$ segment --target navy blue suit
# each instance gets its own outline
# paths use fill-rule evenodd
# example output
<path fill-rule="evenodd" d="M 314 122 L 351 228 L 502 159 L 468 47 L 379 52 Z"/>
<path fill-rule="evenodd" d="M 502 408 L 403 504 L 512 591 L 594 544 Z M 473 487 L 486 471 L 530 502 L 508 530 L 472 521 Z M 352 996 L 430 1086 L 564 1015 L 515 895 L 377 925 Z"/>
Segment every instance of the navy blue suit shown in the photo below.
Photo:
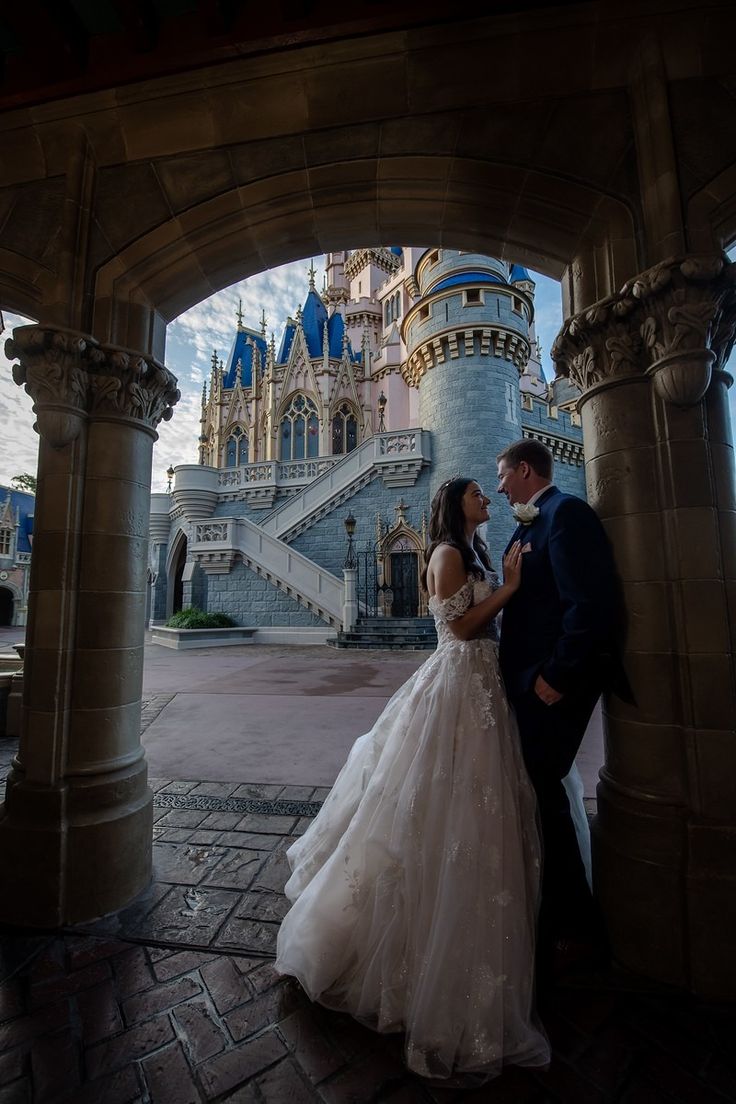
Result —
<path fill-rule="evenodd" d="M 519 539 L 531 548 L 523 555 L 521 585 L 503 610 L 499 657 L 508 695 L 517 717 L 526 766 L 537 794 L 545 855 L 539 937 L 549 942 L 557 938 L 589 934 L 597 923 L 581 860 L 562 779 L 569 772 L 597 700 L 604 689 L 613 689 L 626 697 L 628 684 L 619 659 L 623 608 L 609 541 L 597 516 L 586 502 L 551 486 L 535 501 L 540 513 L 531 524 L 518 526 L 508 545 Z M 538 698 L 533 689 L 538 674 L 564 697 L 558 704 L 547 706 Z"/>

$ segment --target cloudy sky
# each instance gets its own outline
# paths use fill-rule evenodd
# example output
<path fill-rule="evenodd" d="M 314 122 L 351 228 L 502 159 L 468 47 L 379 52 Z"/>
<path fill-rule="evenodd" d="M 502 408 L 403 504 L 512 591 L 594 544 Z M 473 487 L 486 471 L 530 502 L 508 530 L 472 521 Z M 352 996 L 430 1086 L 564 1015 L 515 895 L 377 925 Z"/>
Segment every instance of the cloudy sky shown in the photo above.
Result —
<path fill-rule="evenodd" d="M 237 307 L 241 299 L 245 325 L 259 329 L 262 310 L 266 313 L 268 332 L 274 331 L 278 348 L 285 319 L 303 303 L 307 293 L 309 258 L 250 278 L 214 295 L 181 315 L 168 326 L 166 364 L 178 378 L 182 397 L 170 422 L 161 424 L 153 455 L 152 490 L 165 490 L 165 473 L 170 464 L 196 463 L 202 384 L 209 376 L 213 348 L 225 360 L 235 335 Z M 0 343 L 0 402 L 5 431 L 0 441 L 0 485 L 5 485 L 19 472 L 36 472 L 38 438 L 34 431 L 30 397 L 12 382 L 11 366 L 4 355 L 3 338 Z M 549 351 L 562 320 L 560 284 L 542 275 L 532 273 L 537 285 L 535 298 L 537 333 L 541 343 L 543 364 L 548 380 L 554 374 Z M 5 311 L 5 338 L 13 327 L 31 321 Z M 314 258 L 318 288 L 322 285 L 323 259 Z M 736 417 L 736 390 L 731 391 L 731 413 Z M 731 370 L 736 371 L 735 355 L 731 360 Z"/>

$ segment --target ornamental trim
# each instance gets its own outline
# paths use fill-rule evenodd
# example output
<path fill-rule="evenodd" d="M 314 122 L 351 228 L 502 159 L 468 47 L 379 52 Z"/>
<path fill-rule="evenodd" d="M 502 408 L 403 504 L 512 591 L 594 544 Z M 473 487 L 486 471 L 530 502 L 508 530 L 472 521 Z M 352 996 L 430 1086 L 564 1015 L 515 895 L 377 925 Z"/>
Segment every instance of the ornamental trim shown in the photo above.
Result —
<path fill-rule="evenodd" d="M 658 394 L 666 401 L 687 407 L 701 400 L 715 371 L 722 369 L 736 340 L 736 265 L 723 254 L 704 254 L 667 259 L 628 281 L 617 294 L 605 298 L 566 320 L 550 351 L 559 377 L 565 376 L 584 394 L 591 388 L 637 376 L 651 375 Z"/>
<path fill-rule="evenodd" d="M 180 397 L 173 374 L 153 358 L 113 345 L 102 345 L 93 337 L 70 330 L 39 325 L 17 327 L 4 346 L 9 360 L 19 361 L 13 367 L 13 378 L 32 398 L 37 419 L 36 430 L 58 448 L 68 443 L 79 434 L 83 419 L 88 416 L 111 415 L 131 418 L 153 429 L 162 420 L 169 420 Z"/>

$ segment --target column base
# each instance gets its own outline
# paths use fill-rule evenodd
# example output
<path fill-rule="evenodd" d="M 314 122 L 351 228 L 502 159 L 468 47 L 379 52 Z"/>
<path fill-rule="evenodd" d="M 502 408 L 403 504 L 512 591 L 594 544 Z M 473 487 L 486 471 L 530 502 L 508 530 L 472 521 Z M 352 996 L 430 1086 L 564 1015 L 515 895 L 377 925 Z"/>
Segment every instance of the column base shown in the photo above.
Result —
<path fill-rule="evenodd" d="M 14 769 L 8 777 L 5 804 L 0 807 L 0 883 L 4 888 L 0 903 L 0 921 L 21 926 L 49 928 L 89 921 L 122 908 L 148 885 L 151 877 L 151 852 L 153 796 L 147 784 L 147 767 L 144 760 L 117 772 L 67 780 L 57 786 L 43 786 L 29 782 L 22 771 Z"/>
<path fill-rule="evenodd" d="M 685 956 L 684 901 L 682 874 L 684 835 L 684 808 L 628 798 L 602 780 L 597 787 L 598 812 L 592 827 L 593 866 L 596 896 L 600 904 L 615 959 L 632 972 L 679 987 L 685 987 L 688 981 Z"/>
<path fill-rule="evenodd" d="M 709 1000 L 733 1000 L 736 996 L 736 957 L 733 952 L 733 920 L 736 910 L 736 826 L 696 822 L 683 807 L 627 798 L 602 781 L 598 788 L 598 814 L 592 828 L 595 886 L 615 959 L 634 973 L 681 988 Z"/>

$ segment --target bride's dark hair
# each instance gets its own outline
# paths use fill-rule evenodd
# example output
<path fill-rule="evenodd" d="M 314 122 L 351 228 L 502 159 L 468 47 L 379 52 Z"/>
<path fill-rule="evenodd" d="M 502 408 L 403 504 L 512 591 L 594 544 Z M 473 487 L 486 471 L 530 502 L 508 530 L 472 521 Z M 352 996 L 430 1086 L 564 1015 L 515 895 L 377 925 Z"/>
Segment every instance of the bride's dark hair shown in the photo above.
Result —
<path fill-rule="evenodd" d="M 442 484 L 432 500 L 429 527 L 430 543 L 425 553 L 425 565 L 422 572 L 421 585 L 427 592 L 427 569 L 434 550 L 441 544 L 448 544 L 458 549 L 463 559 L 464 566 L 467 573 L 482 576 L 478 561 L 489 570 L 493 570 L 485 543 L 477 532 L 473 536 L 472 548 L 468 545 L 465 528 L 465 519 L 462 508 L 462 498 L 470 484 L 476 482 L 473 478 L 457 477 Z"/>

